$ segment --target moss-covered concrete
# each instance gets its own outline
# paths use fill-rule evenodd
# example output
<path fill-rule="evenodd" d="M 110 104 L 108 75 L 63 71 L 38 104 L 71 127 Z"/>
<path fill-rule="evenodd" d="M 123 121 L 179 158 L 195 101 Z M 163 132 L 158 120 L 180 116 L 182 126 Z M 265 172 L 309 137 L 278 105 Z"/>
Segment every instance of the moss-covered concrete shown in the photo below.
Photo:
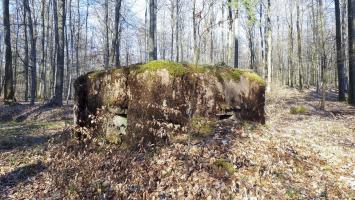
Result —
<path fill-rule="evenodd" d="M 151 61 L 145 64 L 141 65 L 137 68 L 137 72 L 140 73 L 142 73 L 146 71 L 153 72 L 163 69 L 166 69 L 169 73 L 171 75 L 175 77 L 178 76 L 182 76 L 186 74 L 186 68 L 181 64 L 169 61 L 163 60 L 154 60 L 156 61 Z"/>
<path fill-rule="evenodd" d="M 113 117 L 124 114 L 127 118 L 127 134 L 121 138 L 115 138 L 117 130 L 108 130 L 107 139 L 112 143 L 120 143 L 125 140 L 129 144 L 137 143 L 143 138 L 152 142 L 160 138 L 170 140 L 175 134 L 187 134 L 195 139 L 207 138 L 214 133 L 215 126 L 218 120 L 222 120 L 227 115 L 246 120 L 265 122 L 264 109 L 265 98 L 264 93 L 265 88 L 262 79 L 252 71 L 243 70 L 227 67 L 203 65 L 198 66 L 187 64 L 183 64 L 162 60 L 158 60 L 142 64 L 138 64 L 122 68 L 92 72 L 78 78 L 74 83 L 75 93 L 75 122 L 79 127 L 88 126 L 94 128 L 98 125 L 91 123 L 89 116 L 99 116 L 97 112 L 101 110 Z M 99 117 L 96 123 L 103 125 Z M 121 114 L 118 110 L 126 110 L 127 112 Z"/>

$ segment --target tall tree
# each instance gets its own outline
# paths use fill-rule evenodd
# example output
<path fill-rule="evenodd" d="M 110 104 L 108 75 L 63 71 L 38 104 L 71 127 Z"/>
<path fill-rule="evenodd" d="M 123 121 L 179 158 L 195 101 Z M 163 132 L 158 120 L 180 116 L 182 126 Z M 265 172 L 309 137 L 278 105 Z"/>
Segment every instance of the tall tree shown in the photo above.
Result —
<path fill-rule="evenodd" d="M 46 96 L 46 89 L 45 91 L 46 85 L 46 56 L 45 41 L 46 37 L 45 20 L 45 16 L 46 0 L 41 0 L 41 21 L 42 27 L 41 46 L 42 54 L 41 58 L 41 62 L 40 67 L 41 65 L 40 80 L 40 96 L 44 98 L 45 100 Z"/>
<path fill-rule="evenodd" d="M 9 11 L 9 0 L 3 0 L 3 19 L 5 38 L 4 36 L 5 50 L 5 73 L 4 94 L 4 101 L 6 104 L 10 104 L 15 102 L 15 97 L 13 83 L 13 76 L 12 61 L 11 40 L 10 22 Z"/>
<path fill-rule="evenodd" d="M 37 63 L 36 54 L 36 38 L 33 26 L 32 15 L 31 10 L 29 5 L 28 0 L 24 0 L 24 6 L 28 15 L 27 14 L 27 19 L 29 30 L 29 37 L 31 45 L 30 56 L 31 64 L 30 62 L 31 76 L 31 100 L 30 102 L 32 106 L 35 103 L 37 86 L 36 67 Z"/>
<path fill-rule="evenodd" d="M 109 17 L 108 19 L 109 13 L 108 13 L 109 11 L 108 0 L 105 0 L 104 4 L 105 20 L 104 18 L 105 24 L 105 41 L 104 58 L 104 65 L 105 69 L 108 69 L 109 67 L 110 50 L 109 41 Z"/>
<path fill-rule="evenodd" d="M 299 79 L 299 89 L 302 90 L 303 88 L 303 72 L 302 55 L 302 47 L 301 34 L 300 17 L 300 0 L 296 0 L 297 17 L 296 21 L 297 33 L 297 38 L 298 52 L 297 50 L 298 57 L 298 61 Z"/>
<path fill-rule="evenodd" d="M 319 43 L 320 41 L 319 50 L 321 66 L 320 72 L 321 88 L 321 109 L 323 110 L 325 109 L 326 91 L 326 78 L 325 74 L 326 66 L 326 49 L 325 45 L 326 45 L 325 39 L 325 35 L 324 18 L 324 4 L 323 0 L 318 0 L 318 5 L 319 23 L 319 32 L 320 36 Z"/>
<path fill-rule="evenodd" d="M 55 87 L 54 96 L 52 97 L 51 104 L 55 106 L 62 106 L 63 104 L 62 99 L 63 101 L 63 94 L 64 72 L 64 30 L 66 18 L 65 1 L 66 0 L 54 0 L 53 2 L 54 22 L 55 30 L 56 52 L 57 64 L 56 62 L 55 83 Z"/>
<path fill-rule="evenodd" d="M 349 103 L 353 105 L 355 105 L 355 0 L 348 0 L 348 28 L 349 48 Z"/>
<path fill-rule="evenodd" d="M 29 85 L 28 81 L 29 75 L 28 77 L 29 64 L 29 60 L 28 43 L 28 39 L 27 22 L 27 12 L 26 5 L 27 4 L 23 3 L 24 7 L 23 15 L 24 33 L 24 57 L 23 64 L 24 70 L 25 88 L 25 92 L 24 96 L 25 98 L 25 102 L 29 101 L 28 100 L 28 91 Z"/>
<path fill-rule="evenodd" d="M 342 47 L 342 42 L 340 13 L 340 5 L 339 0 L 335 0 L 335 9 L 336 29 L 336 42 L 337 60 L 338 80 L 338 97 L 339 101 L 345 101 L 345 83 L 346 85 L 345 78 L 345 72 L 344 59 L 345 55 L 343 54 Z"/>
<path fill-rule="evenodd" d="M 233 54 L 234 48 L 235 30 L 235 26 L 233 12 L 232 4 L 232 0 L 228 0 L 227 4 L 228 6 L 228 35 L 229 39 L 228 46 L 228 55 L 227 53 L 228 60 L 228 64 L 233 64 L 234 59 Z"/>
<path fill-rule="evenodd" d="M 180 39 L 179 35 L 179 31 L 180 27 L 179 28 L 180 14 L 180 0 L 175 0 L 175 7 L 176 13 L 175 28 L 176 32 L 175 36 L 176 40 L 176 57 L 175 61 L 178 62 L 179 62 L 180 57 L 179 52 L 180 54 L 180 50 L 179 47 L 180 43 L 179 39 Z"/>
<path fill-rule="evenodd" d="M 266 60 L 267 78 L 267 87 L 266 89 L 268 92 L 271 91 L 272 65 L 271 61 L 272 57 L 272 40 L 271 15 L 271 0 L 268 0 L 267 7 L 267 16 L 266 14 L 267 22 L 267 33 L 266 31 L 267 37 L 267 43 L 266 50 L 267 48 Z"/>
<path fill-rule="evenodd" d="M 149 56 L 149 60 L 157 60 L 157 43 L 156 39 L 157 27 L 157 19 L 156 21 L 157 15 L 157 9 L 156 0 L 149 0 L 149 37 L 148 46 Z"/>
<path fill-rule="evenodd" d="M 199 39 L 197 38 L 198 32 L 198 25 L 197 20 L 198 16 L 196 8 L 196 0 L 193 0 L 192 21 L 193 19 L 193 42 L 194 60 L 194 64 L 197 65 L 199 61 L 200 53 L 199 45 L 197 40 Z"/>
<path fill-rule="evenodd" d="M 114 38 L 113 43 L 115 51 L 115 66 L 118 67 L 120 66 L 120 32 L 119 30 L 120 24 L 121 8 L 122 0 L 115 0 L 115 20 Z"/>

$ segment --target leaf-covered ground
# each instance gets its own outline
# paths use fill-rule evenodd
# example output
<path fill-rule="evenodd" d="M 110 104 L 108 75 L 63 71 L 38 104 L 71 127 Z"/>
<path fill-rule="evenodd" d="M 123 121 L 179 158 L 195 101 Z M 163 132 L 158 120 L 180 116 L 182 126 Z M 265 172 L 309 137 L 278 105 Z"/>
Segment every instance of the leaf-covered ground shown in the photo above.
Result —
<path fill-rule="evenodd" d="M 0 199 L 40 198 L 63 199 L 221 199 L 237 199 L 257 197 L 259 199 L 351 199 L 355 197 L 355 108 L 343 103 L 337 102 L 333 93 L 329 93 L 326 112 L 319 110 L 319 97 L 312 89 L 302 93 L 289 89 L 279 89 L 267 96 L 267 125 L 259 125 L 246 122 L 224 121 L 219 124 L 213 134 L 203 138 L 184 135 L 171 139 L 171 143 L 164 145 L 152 145 L 147 148 L 130 151 L 103 142 L 89 143 L 80 143 L 70 138 L 67 123 L 69 107 L 54 110 L 48 109 L 37 115 L 35 110 L 22 117 L 28 108 L 16 112 L 7 107 L 0 106 L 0 113 L 13 121 L 0 122 Z"/>

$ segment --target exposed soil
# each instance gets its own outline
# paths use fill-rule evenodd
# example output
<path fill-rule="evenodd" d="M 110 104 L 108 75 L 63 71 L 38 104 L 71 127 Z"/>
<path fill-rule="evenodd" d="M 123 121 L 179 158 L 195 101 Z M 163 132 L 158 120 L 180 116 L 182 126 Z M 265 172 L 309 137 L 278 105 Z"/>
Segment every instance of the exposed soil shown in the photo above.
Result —
<path fill-rule="evenodd" d="M 219 124 L 213 134 L 202 138 L 182 135 L 171 139 L 171 144 L 153 144 L 148 148 L 129 150 L 106 143 L 101 137 L 90 143 L 79 142 L 71 138 L 69 131 L 70 107 L 54 109 L 46 108 L 45 110 L 27 107 L 22 105 L 13 107 L 0 106 L 0 199 L 9 199 L 48 198 L 55 199 L 149 199 L 153 197 L 161 199 L 237 199 L 257 197 L 259 199 L 352 199 L 355 195 L 355 108 L 343 103 L 336 102 L 336 94 L 329 93 L 326 112 L 319 110 L 319 96 L 311 89 L 302 93 L 292 89 L 278 89 L 267 96 L 267 116 L 266 125 L 226 120 Z M 292 114 L 291 109 L 301 107 L 300 112 Z"/>

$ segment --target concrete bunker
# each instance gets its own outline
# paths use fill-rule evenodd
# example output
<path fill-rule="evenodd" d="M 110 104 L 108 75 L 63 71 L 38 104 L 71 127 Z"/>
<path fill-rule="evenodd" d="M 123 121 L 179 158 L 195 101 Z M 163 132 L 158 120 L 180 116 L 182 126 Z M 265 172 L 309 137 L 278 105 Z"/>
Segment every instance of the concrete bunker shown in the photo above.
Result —
<path fill-rule="evenodd" d="M 91 72 L 78 78 L 74 83 L 75 95 L 74 117 L 76 126 L 80 128 L 85 127 L 90 129 L 98 135 L 105 135 L 115 143 L 120 143 L 124 140 L 129 143 L 136 143 L 142 140 L 154 141 L 159 138 L 169 138 L 173 135 L 190 132 L 196 119 L 205 119 L 209 121 L 221 120 L 231 118 L 254 121 L 264 123 L 265 119 L 264 113 L 265 97 L 265 83 L 259 76 L 249 70 L 241 70 L 225 67 L 197 66 L 175 63 L 168 61 L 152 61 L 148 63 L 133 65 L 126 68 Z M 80 131 L 79 135 L 86 135 Z"/>

